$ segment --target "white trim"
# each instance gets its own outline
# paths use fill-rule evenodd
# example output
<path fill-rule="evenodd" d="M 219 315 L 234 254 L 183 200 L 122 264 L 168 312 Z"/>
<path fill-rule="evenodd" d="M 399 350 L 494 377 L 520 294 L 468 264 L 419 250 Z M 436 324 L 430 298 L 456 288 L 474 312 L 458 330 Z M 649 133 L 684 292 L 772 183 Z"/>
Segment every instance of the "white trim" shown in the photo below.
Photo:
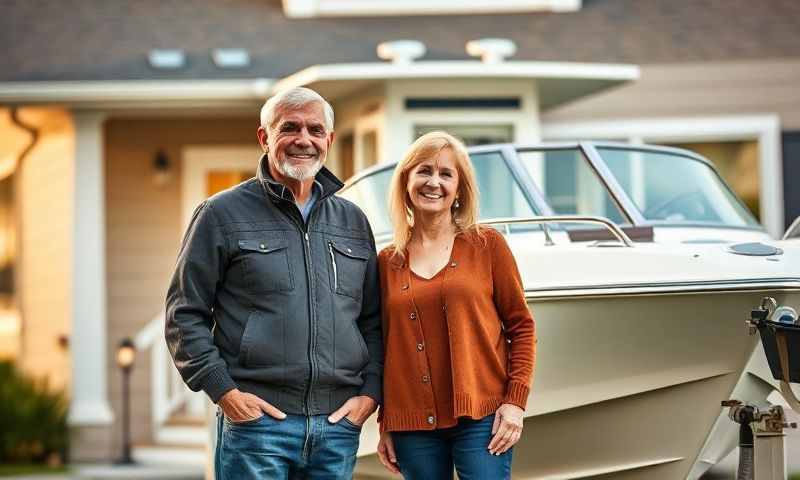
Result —
<path fill-rule="evenodd" d="M 0 82 L 0 103 L 50 104 L 55 103 L 64 103 L 75 106 L 88 107 L 96 105 L 111 106 L 118 104 L 126 105 L 132 102 L 159 102 L 160 107 L 180 102 L 235 101 L 264 99 L 275 82 L 273 79 L 258 78 L 243 80 L 161 80 L 97 81 L 12 82 Z"/>
<path fill-rule="evenodd" d="M 105 188 L 103 142 L 103 123 L 105 116 L 101 113 L 73 114 L 76 134 L 74 184 L 74 226 L 72 242 L 72 330 L 71 334 L 72 380 L 71 400 L 68 418 L 69 424 L 75 426 L 109 425 L 114 418 L 107 396 L 107 343 L 105 237 Z"/>
<path fill-rule="evenodd" d="M 514 79 L 488 83 L 477 79 L 459 82 L 447 80 L 415 80 L 399 80 L 387 82 L 386 95 L 386 130 L 383 136 L 383 151 L 381 157 L 382 161 L 396 161 L 402 157 L 405 151 L 414 140 L 414 133 L 416 125 L 511 125 L 513 130 L 513 141 L 519 143 L 534 143 L 540 141 L 539 91 L 536 82 Z M 405 98 L 419 95 L 423 91 L 426 96 L 451 95 L 466 97 L 485 95 L 501 95 L 519 97 L 521 101 L 520 109 L 500 109 L 496 111 L 448 109 L 426 110 L 407 110 L 404 104 Z"/>
<path fill-rule="evenodd" d="M 558 62 L 510 61 L 493 64 L 488 64 L 477 61 L 427 61 L 405 64 L 383 63 L 362 63 L 319 65 L 309 67 L 282 79 L 273 85 L 272 92 L 323 81 L 412 79 L 461 78 L 579 79 L 616 81 L 623 82 L 637 80 L 641 74 L 638 66 L 629 64 L 617 64 Z"/>
<path fill-rule="evenodd" d="M 484 14 L 518 12 L 569 12 L 581 10 L 582 0 L 496 0 L 489 2 L 482 0 L 461 0 L 455 2 L 448 0 L 289 0 L 283 0 L 284 14 L 290 18 L 305 18 L 339 16 L 377 16 L 471 14 Z"/>
<path fill-rule="evenodd" d="M 204 146 L 195 145 L 184 147 L 181 154 L 182 168 L 181 188 L 182 194 L 182 226 L 184 231 L 188 226 L 194 211 L 199 204 L 207 198 L 206 177 L 207 172 L 217 170 L 237 170 L 256 169 L 261 152 L 257 146 Z"/>
<path fill-rule="evenodd" d="M 543 124 L 543 137 L 548 140 L 626 139 L 653 143 L 666 142 L 681 142 L 757 140 L 759 150 L 760 214 L 762 223 L 773 238 L 780 238 L 784 228 L 783 170 L 780 137 L 780 120 L 777 114 L 737 115 L 711 117 L 684 117 L 617 119 L 600 121 L 549 123 Z"/>

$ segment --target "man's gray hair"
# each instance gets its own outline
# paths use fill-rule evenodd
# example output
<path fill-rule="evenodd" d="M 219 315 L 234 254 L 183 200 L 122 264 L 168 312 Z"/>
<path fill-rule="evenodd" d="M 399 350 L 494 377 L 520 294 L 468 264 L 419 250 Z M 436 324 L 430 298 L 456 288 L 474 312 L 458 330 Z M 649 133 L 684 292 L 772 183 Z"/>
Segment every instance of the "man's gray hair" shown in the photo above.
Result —
<path fill-rule="evenodd" d="M 267 100 L 262 107 L 260 114 L 261 126 L 267 129 L 272 127 L 276 119 L 276 115 L 278 111 L 286 108 L 293 109 L 299 109 L 311 103 L 319 103 L 323 106 L 326 130 L 333 131 L 334 123 L 334 114 L 333 109 L 329 103 L 318 93 L 311 89 L 303 87 L 295 87 L 278 93 Z"/>

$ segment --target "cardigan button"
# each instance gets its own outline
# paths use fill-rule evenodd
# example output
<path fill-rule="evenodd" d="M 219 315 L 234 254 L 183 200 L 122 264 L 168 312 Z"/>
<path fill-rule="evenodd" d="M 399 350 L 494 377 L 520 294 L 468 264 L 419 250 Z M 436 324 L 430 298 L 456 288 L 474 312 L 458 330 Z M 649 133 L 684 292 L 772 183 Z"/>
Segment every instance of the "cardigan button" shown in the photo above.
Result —
<path fill-rule="evenodd" d="M 417 345 L 417 349 L 418 351 L 422 351 L 424 349 L 424 345 L 422 343 L 418 343 Z"/>
<path fill-rule="evenodd" d="M 449 265 L 454 268 L 455 266 L 456 268 L 457 263 L 454 261 Z"/>
<path fill-rule="evenodd" d="M 428 416 L 427 419 L 427 423 L 432 425 L 433 424 L 435 419 L 434 416 Z"/>
<path fill-rule="evenodd" d="M 407 284 L 403 284 L 405 285 L 402 285 L 401 290 L 404 290 L 402 291 L 408 290 L 409 286 Z"/>
<path fill-rule="evenodd" d="M 429 376 L 427 375 L 423 375 L 422 378 L 422 382 L 424 383 L 428 383 L 429 381 Z"/>
<path fill-rule="evenodd" d="M 410 318 L 411 320 L 415 320 L 417 317 L 416 313 L 415 312 L 411 312 L 410 314 Z"/>

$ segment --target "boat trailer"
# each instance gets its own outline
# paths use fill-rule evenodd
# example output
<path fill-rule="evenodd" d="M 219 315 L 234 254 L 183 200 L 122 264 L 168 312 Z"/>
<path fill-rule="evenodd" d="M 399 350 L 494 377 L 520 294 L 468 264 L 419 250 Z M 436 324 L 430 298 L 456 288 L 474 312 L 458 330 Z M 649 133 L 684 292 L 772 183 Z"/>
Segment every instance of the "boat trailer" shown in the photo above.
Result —
<path fill-rule="evenodd" d="M 796 422 L 788 423 L 782 406 L 777 405 L 762 407 L 736 400 L 727 400 L 722 402 L 722 407 L 729 407 L 728 418 L 740 425 L 739 436 L 740 453 L 737 480 L 786 480 L 786 466 L 784 444 L 785 428 L 797 428 Z M 794 411 L 800 413 L 800 402 L 791 389 L 790 383 L 800 383 L 800 321 L 796 312 L 791 307 L 779 306 L 772 297 L 764 297 L 760 306 L 752 310 L 750 318 L 746 321 L 750 334 L 759 333 L 760 337 L 773 377 L 780 382 L 780 390 L 785 400 Z"/>

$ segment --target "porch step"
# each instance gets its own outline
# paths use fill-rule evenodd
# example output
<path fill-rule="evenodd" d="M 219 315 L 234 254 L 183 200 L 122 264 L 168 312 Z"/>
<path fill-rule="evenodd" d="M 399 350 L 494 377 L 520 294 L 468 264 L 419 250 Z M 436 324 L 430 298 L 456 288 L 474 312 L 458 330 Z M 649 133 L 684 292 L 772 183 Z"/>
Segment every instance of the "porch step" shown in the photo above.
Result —
<path fill-rule="evenodd" d="M 206 448 L 203 446 L 151 445 L 137 445 L 132 448 L 132 456 L 135 462 L 142 466 L 163 467 L 174 466 L 201 467 L 205 466 L 207 459 Z"/>
<path fill-rule="evenodd" d="M 194 447 L 203 447 L 209 442 L 209 432 L 204 424 L 196 425 L 188 425 L 174 424 L 171 422 L 157 430 L 154 436 L 155 442 L 161 446 Z"/>

